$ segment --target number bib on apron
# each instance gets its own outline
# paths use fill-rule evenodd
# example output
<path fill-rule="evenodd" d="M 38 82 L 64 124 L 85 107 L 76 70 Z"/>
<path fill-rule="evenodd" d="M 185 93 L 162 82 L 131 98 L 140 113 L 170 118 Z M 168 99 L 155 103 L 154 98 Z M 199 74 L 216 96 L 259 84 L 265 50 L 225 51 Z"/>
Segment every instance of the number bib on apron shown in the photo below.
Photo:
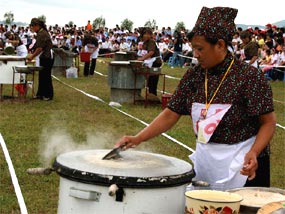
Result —
<path fill-rule="evenodd" d="M 248 177 L 240 174 L 240 170 L 242 169 L 245 155 L 250 149 L 255 140 L 255 136 L 243 142 L 231 145 L 227 144 L 209 143 L 208 142 L 222 118 L 230 108 L 231 104 L 212 104 L 208 110 L 207 117 L 204 119 L 201 117 L 205 108 L 205 104 L 193 103 L 192 108 L 192 116 L 194 131 L 197 136 L 196 149 L 195 153 L 189 156 L 193 163 L 196 174 L 195 180 L 201 180 L 210 183 L 210 189 L 222 190 L 243 187 Z M 194 187 L 190 185 L 189 189 L 193 189 Z"/>
<path fill-rule="evenodd" d="M 205 108 L 205 104 L 195 103 L 193 103 L 192 108 L 192 119 L 193 123 L 194 131 L 197 136 L 199 142 L 204 143 L 208 143 L 216 128 L 223 117 L 230 108 L 232 106 L 229 104 L 212 104 L 207 111 L 207 116 L 205 119 L 204 116 L 206 110 Z"/>

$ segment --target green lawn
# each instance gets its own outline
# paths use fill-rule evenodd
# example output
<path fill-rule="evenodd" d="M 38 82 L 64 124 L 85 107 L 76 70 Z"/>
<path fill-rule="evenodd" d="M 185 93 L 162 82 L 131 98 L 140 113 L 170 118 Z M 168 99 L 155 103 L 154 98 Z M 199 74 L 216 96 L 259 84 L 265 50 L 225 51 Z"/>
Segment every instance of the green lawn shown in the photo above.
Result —
<path fill-rule="evenodd" d="M 91 99 L 59 82 L 54 80 L 55 97 L 52 102 L 32 101 L 26 103 L 6 101 L 0 103 L 0 131 L 4 138 L 10 153 L 29 213 L 38 214 L 48 213 L 52 214 L 56 213 L 58 200 L 59 176 L 54 173 L 48 176 L 31 176 L 26 173 L 27 169 L 33 167 L 51 166 L 52 162 L 59 152 L 84 148 L 95 149 L 112 148 L 116 140 L 125 134 L 135 134 L 145 126 L 140 123 L 129 118 L 101 102 Z M 276 133 L 271 143 L 271 186 L 285 189 L 285 140 L 285 129 L 277 128 Z M 0 154 L 0 214 L 20 213 L 7 165 L 2 151 Z M 110 91 L 106 77 L 97 75 L 86 78 L 81 76 L 77 79 L 70 79 L 60 76 L 61 80 L 90 94 L 98 96 L 108 103 Z M 164 137 L 160 136 L 139 146 L 137 149 L 155 152 L 177 157 L 188 161 L 189 151 L 177 145 Z M 194 138 L 191 127 L 191 121 L 189 117 L 183 117 L 178 123 L 168 134 L 189 146 L 195 149 Z M 141 105 L 126 104 L 120 109 L 148 123 L 161 111 L 161 105 L 150 106 L 146 109 Z M 284 103 L 285 86 L 284 82 L 271 82 L 274 94 L 274 99 L 282 102 L 275 102 L 278 123 L 285 126 Z M 174 77 L 181 77 L 186 69 L 171 69 L 165 64 L 162 71 Z M 173 92 L 179 80 L 166 79 L 166 88 L 167 92 Z M 96 70 L 107 75 L 107 63 L 103 63 L 104 59 L 99 59 Z M 10 87 L 4 86 L 4 94 L 10 95 Z M 162 81 L 160 81 L 160 88 L 162 88 Z"/>

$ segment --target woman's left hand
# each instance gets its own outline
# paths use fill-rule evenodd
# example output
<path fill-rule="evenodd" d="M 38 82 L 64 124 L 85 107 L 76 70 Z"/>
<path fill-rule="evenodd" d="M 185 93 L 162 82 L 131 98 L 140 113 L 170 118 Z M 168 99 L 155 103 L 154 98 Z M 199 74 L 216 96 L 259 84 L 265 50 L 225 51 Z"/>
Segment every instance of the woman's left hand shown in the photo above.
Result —
<path fill-rule="evenodd" d="M 250 151 L 245 155 L 244 162 L 244 163 L 243 167 L 240 172 L 243 175 L 248 176 L 248 180 L 250 180 L 254 179 L 256 175 L 256 171 L 258 167 L 257 155 L 254 152 Z"/>

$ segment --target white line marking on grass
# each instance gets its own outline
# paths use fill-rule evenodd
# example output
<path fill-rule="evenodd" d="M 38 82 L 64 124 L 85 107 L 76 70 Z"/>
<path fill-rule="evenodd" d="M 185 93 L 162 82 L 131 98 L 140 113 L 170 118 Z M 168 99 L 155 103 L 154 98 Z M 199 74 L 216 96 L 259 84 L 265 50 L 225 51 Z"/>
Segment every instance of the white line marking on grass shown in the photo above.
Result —
<path fill-rule="evenodd" d="M 165 75 L 165 77 L 170 79 L 181 80 L 181 78 L 174 77 L 169 75 Z M 93 72 L 96 73 L 96 74 L 101 76 L 108 77 L 108 75 L 106 75 L 100 72 L 96 71 Z"/>
<path fill-rule="evenodd" d="M 285 130 L 285 127 L 279 124 L 276 124 L 276 126 Z"/>
<path fill-rule="evenodd" d="M 181 78 L 174 77 L 169 75 L 166 75 L 165 77 L 170 79 L 181 80 Z"/>
<path fill-rule="evenodd" d="M 93 72 L 101 76 L 107 77 L 109 76 L 96 71 Z"/>
<path fill-rule="evenodd" d="M 285 102 L 284 102 L 277 100 L 273 99 L 273 101 L 278 103 L 285 104 Z"/>
<path fill-rule="evenodd" d="M 10 157 L 9 153 L 1 133 L 0 134 L 0 142 L 6 161 L 8 166 L 12 181 L 15 191 L 18 201 L 19 206 L 20 208 L 21 214 L 28 214 L 28 213 L 24 199 L 19 185 L 18 180 L 16 175 L 15 170 L 13 166 L 12 161 Z"/>

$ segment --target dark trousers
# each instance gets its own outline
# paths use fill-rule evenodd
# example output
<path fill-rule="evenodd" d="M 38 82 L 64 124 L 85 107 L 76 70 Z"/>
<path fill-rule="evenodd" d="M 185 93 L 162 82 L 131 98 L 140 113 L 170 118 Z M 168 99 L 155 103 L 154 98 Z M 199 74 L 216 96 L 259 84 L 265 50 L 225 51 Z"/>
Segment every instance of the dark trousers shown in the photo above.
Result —
<path fill-rule="evenodd" d="M 96 59 L 97 58 L 91 60 L 91 65 L 90 67 L 90 62 L 85 62 L 84 67 L 84 76 L 93 75 L 94 75 L 94 73 L 96 66 Z"/>
<path fill-rule="evenodd" d="M 39 71 L 38 84 L 38 90 L 36 96 L 40 98 L 44 98 L 43 97 L 52 99 L 54 95 L 53 89 L 51 72 L 54 61 L 54 59 L 46 58 L 40 58 L 40 66 L 44 67 L 43 68 L 43 70 Z"/>
<path fill-rule="evenodd" d="M 159 79 L 159 76 L 150 76 L 148 80 L 148 83 L 149 93 L 151 93 L 157 96 L 157 87 Z M 154 62 L 152 67 L 155 68 L 159 68 L 162 64 L 161 62 L 157 63 Z"/>

